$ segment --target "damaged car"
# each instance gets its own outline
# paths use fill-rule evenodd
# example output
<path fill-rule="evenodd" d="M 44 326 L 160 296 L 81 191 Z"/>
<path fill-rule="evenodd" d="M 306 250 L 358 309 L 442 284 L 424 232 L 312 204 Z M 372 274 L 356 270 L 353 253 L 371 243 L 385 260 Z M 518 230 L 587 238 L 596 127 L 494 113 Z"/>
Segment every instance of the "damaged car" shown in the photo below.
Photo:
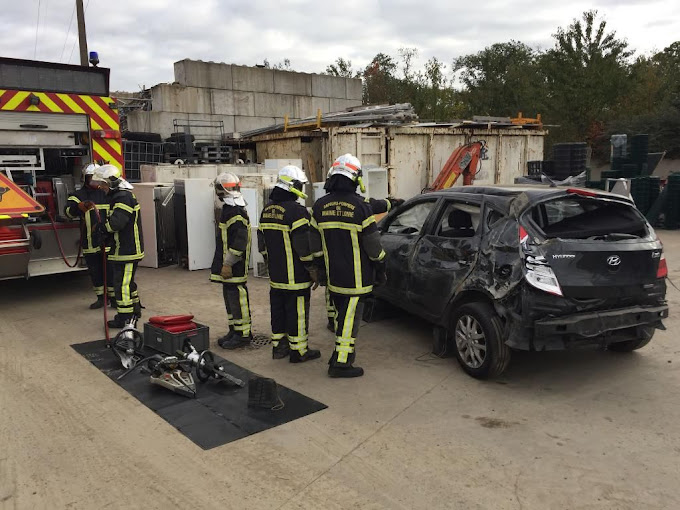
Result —
<path fill-rule="evenodd" d="M 472 186 L 426 193 L 413 198 L 389 213 L 379 224 L 383 246 L 386 252 L 387 284 L 374 290 L 375 296 L 435 324 L 435 331 L 444 332 L 442 345 L 454 353 L 463 369 L 474 378 L 486 378 L 500 375 L 510 363 L 511 350 L 560 350 L 595 344 L 613 351 L 633 351 L 648 344 L 669 313 L 665 298 L 667 269 L 661 243 L 651 226 L 627 197 L 584 189 L 541 186 Z"/>

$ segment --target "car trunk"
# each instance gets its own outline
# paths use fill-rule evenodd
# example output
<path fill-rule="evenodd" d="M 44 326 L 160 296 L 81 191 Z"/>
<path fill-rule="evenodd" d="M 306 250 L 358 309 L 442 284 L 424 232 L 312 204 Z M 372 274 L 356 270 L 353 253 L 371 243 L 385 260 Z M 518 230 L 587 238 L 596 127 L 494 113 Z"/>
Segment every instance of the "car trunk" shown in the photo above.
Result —
<path fill-rule="evenodd" d="M 534 250 L 533 256 L 539 258 L 546 268 L 551 268 L 558 282 L 564 297 L 575 299 L 596 299 L 644 297 L 654 292 L 662 253 L 661 246 L 642 215 L 632 205 L 612 199 L 570 194 L 559 198 L 541 202 L 527 212 L 527 220 L 541 239 L 530 251 Z"/>

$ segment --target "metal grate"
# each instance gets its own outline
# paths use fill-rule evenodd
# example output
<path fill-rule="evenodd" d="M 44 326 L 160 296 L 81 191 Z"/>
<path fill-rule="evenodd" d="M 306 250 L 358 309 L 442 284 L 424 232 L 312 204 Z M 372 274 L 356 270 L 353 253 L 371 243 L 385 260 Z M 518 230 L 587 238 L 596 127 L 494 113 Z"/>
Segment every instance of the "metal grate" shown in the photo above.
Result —
<path fill-rule="evenodd" d="M 162 163 L 164 159 L 163 150 L 163 144 L 159 143 L 140 141 L 124 140 L 123 145 L 124 165 L 126 178 L 131 181 L 141 181 L 141 175 L 140 169 L 142 164 Z"/>
<path fill-rule="evenodd" d="M 253 339 L 250 344 L 249 348 L 254 350 L 262 348 L 267 346 L 271 344 L 271 339 L 268 335 L 258 334 L 253 334 Z"/>

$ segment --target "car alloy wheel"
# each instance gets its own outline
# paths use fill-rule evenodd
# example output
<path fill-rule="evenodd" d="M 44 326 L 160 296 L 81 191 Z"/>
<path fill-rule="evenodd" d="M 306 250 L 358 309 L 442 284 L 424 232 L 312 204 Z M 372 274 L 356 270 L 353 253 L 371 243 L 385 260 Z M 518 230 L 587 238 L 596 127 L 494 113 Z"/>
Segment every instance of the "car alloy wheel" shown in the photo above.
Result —
<path fill-rule="evenodd" d="M 482 328 L 478 321 L 473 317 L 469 315 L 463 315 L 457 320 L 455 331 L 455 338 L 456 344 L 461 360 L 469 367 L 475 369 L 481 367 L 486 358 L 487 350 L 486 339 Z"/>

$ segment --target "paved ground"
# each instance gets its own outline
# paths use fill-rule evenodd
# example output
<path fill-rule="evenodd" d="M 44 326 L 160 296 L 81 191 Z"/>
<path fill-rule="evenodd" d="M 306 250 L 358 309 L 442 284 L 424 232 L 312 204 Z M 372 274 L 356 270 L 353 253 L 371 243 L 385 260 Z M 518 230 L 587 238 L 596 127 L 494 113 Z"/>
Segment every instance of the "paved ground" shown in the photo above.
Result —
<path fill-rule="evenodd" d="M 200 449 L 81 358 L 68 345 L 102 337 L 101 313 L 85 309 L 91 300 L 85 275 L 39 278 L 26 282 L 0 282 L 0 509 L 122 508 L 345 509 L 349 508 L 572 509 L 657 509 L 680 508 L 680 434 L 680 347 L 679 292 L 670 286 L 671 318 L 647 348 L 630 355 L 596 351 L 517 355 L 501 381 L 479 382 L 463 374 L 454 360 L 429 357 L 430 327 L 410 316 L 362 326 L 357 356 L 367 375 L 357 380 L 330 380 L 324 371 L 333 340 L 324 327 L 323 293 L 316 291 L 313 300 L 311 342 L 322 349 L 323 359 L 298 366 L 271 359 L 269 349 L 235 352 L 229 359 L 328 404 L 327 410 L 207 452 Z M 220 288 L 207 282 L 207 273 L 167 268 L 139 271 L 140 290 L 148 314 L 190 311 L 211 327 L 213 340 L 223 332 L 225 319 Z M 256 333 L 268 333 L 267 281 L 252 279 L 250 284 Z M 680 286 L 680 232 L 662 232 L 672 277 Z"/>

